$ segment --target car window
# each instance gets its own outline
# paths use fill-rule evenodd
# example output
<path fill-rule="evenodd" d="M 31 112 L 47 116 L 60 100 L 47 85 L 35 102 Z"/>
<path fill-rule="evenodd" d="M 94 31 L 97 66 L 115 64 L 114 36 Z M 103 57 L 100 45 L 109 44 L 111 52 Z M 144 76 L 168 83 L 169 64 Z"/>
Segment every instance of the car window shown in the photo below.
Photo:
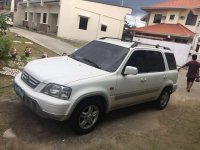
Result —
<path fill-rule="evenodd" d="M 166 58 L 168 63 L 169 69 L 170 70 L 176 70 L 177 68 L 176 61 L 174 55 L 171 53 L 165 53 Z"/>
<path fill-rule="evenodd" d="M 163 58 L 162 53 L 157 51 L 147 51 L 146 53 L 146 57 L 147 61 L 146 59 L 148 66 L 148 72 L 160 72 L 165 71 L 165 64 Z"/>
<path fill-rule="evenodd" d="M 133 52 L 133 53 L 130 57 L 128 61 L 125 66 L 132 66 L 137 68 L 138 69 L 138 73 L 146 73 L 148 72 L 147 69 L 146 55 L 146 51 L 140 50 L 138 51 Z"/>
<path fill-rule="evenodd" d="M 134 52 L 133 53 L 129 59 L 126 65 L 127 66 L 132 66 L 137 68 L 138 69 L 138 73 L 142 73 L 155 72 L 160 72 L 165 71 L 165 66 L 162 54 L 159 52 L 155 51 L 139 50 Z"/>
<path fill-rule="evenodd" d="M 70 57 L 87 64 L 98 68 L 109 72 L 113 72 L 116 71 L 126 56 L 130 49 L 116 45 L 111 44 L 109 43 L 98 41 L 93 41 L 88 44 L 84 46 L 78 50 L 73 53 Z"/>

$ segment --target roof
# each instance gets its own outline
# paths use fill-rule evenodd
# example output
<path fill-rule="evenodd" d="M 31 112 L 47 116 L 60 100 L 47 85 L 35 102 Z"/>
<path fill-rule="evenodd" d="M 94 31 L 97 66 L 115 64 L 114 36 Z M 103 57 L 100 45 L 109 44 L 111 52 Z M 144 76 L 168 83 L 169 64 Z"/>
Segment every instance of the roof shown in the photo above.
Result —
<path fill-rule="evenodd" d="M 168 0 L 165 2 L 163 2 L 148 6 L 142 8 L 143 10 L 154 9 L 165 9 L 169 8 L 178 9 L 189 9 L 200 8 L 200 0 Z"/>
<path fill-rule="evenodd" d="M 130 7 L 122 6 L 109 3 L 107 3 L 95 0 L 83 0 L 85 1 L 97 3 L 107 5 L 119 7 L 123 8 L 127 8 L 132 10 L 132 8 Z"/>
<path fill-rule="evenodd" d="M 159 35 L 168 35 L 175 36 L 188 37 L 192 37 L 194 36 L 194 32 L 191 31 L 182 25 L 180 24 L 155 24 L 157 25 L 153 25 L 137 28 L 133 28 L 129 30 L 131 30 L 142 33 L 154 34 Z"/>

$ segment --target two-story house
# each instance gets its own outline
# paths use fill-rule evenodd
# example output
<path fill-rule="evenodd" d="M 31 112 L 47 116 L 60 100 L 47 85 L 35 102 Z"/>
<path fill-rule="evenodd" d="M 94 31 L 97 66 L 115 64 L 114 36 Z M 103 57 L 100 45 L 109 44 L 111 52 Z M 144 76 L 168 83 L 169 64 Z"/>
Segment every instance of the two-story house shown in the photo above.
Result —
<path fill-rule="evenodd" d="M 26 27 L 27 29 L 55 34 L 59 37 L 69 39 L 85 41 L 90 41 L 102 37 L 110 37 L 121 38 L 123 30 L 124 24 L 124 19 L 127 14 L 131 14 L 132 10 L 131 8 L 127 8 L 123 7 L 98 3 L 87 0 L 24 0 L 18 3 L 17 11 L 14 17 L 14 25 Z"/>
<path fill-rule="evenodd" d="M 131 30 L 134 32 L 135 36 L 145 37 L 153 39 L 155 39 L 171 41 L 182 43 L 192 43 L 193 38 L 196 30 L 196 28 L 200 20 L 200 0 L 167 0 L 164 2 L 159 3 L 149 6 L 141 8 L 148 13 L 144 19 L 145 19 L 147 23 L 145 27 L 137 28 Z"/>

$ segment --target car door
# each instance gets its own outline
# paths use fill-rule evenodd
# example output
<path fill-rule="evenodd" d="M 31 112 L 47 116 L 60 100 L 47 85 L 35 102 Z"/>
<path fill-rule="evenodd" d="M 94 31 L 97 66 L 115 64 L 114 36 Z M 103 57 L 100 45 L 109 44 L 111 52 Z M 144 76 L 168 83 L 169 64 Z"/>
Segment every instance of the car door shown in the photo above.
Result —
<path fill-rule="evenodd" d="M 147 68 L 148 72 L 148 81 L 147 88 L 148 86 L 149 95 L 148 95 L 151 99 L 155 99 L 159 96 L 162 89 L 165 84 L 166 79 L 167 81 L 166 67 L 164 61 L 162 52 L 161 52 L 157 50 L 150 50 L 146 52 L 146 59 L 148 66 Z"/>
<path fill-rule="evenodd" d="M 117 107 L 121 107 L 134 104 L 134 103 L 138 103 L 144 101 L 142 100 L 148 99 L 147 94 L 148 96 L 147 76 L 148 72 L 147 71 L 146 52 L 145 50 L 137 50 L 135 51 L 134 51 L 128 60 L 122 72 L 122 74 L 118 74 L 117 78 L 117 82 L 116 89 L 114 106 Z M 138 74 L 136 75 L 123 75 L 123 71 L 124 71 L 126 66 L 132 66 L 137 68 L 138 70 Z"/>

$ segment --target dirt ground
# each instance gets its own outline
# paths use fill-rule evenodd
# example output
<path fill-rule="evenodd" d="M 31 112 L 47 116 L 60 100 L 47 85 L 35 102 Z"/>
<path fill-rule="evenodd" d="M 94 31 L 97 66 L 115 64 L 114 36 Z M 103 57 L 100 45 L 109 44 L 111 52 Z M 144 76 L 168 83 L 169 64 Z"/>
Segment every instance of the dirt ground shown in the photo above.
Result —
<path fill-rule="evenodd" d="M 106 116 L 96 129 L 91 133 L 81 136 L 77 136 L 70 128 L 67 122 L 60 122 L 41 118 L 33 113 L 21 103 L 15 94 L 11 92 L 11 94 L 6 96 L 2 94 L 0 97 L 0 150 L 58 150 L 113 150 L 162 150 L 198 150 L 200 147 L 200 83 L 195 82 L 195 83 L 190 93 L 186 92 L 185 73 L 187 72 L 183 69 L 179 74 L 178 82 L 179 86 L 176 92 L 172 94 L 170 102 L 168 106 L 165 110 L 159 111 L 153 108 L 151 103 L 139 105 L 132 107 L 115 111 L 108 114 Z M 3 133 L 11 127 L 17 138 L 7 139 L 2 137 Z"/>

